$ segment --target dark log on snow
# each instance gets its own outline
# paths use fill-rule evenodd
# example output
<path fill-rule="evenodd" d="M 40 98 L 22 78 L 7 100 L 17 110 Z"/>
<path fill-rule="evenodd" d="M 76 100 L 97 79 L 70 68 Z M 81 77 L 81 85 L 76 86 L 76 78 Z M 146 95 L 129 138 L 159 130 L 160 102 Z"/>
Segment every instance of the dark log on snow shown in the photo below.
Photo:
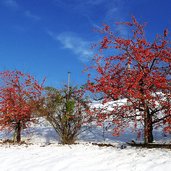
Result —
<path fill-rule="evenodd" d="M 160 144 L 150 143 L 146 144 L 142 143 L 128 142 L 127 143 L 127 144 L 133 147 L 137 147 L 148 148 L 164 148 L 171 149 L 171 144 Z"/>

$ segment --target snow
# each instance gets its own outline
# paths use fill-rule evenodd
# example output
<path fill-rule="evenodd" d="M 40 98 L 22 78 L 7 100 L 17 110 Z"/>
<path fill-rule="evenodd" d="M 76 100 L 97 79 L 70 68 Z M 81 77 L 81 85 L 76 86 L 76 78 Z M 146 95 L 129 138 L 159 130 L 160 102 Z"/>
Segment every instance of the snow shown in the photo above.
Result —
<path fill-rule="evenodd" d="M 88 144 L 70 145 L 71 146 L 65 145 L 66 146 L 54 144 L 43 147 L 36 145 L 32 145 L 27 147 L 23 146 L 5 147 L 0 147 L 0 159 L 1 163 L 0 168 L 1 171 L 25 171 L 23 170 L 32 171 L 134 171 L 153 171 L 151 170 L 158 171 L 170 171 L 171 167 L 171 151 L 158 149 L 154 150 L 141 149 L 129 148 L 124 149 L 108 147 L 100 147 Z"/>
<path fill-rule="evenodd" d="M 120 100 L 105 102 L 107 103 L 103 104 L 102 101 L 92 101 L 91 108 L 102 109 L 104 109 L 104 111 L 112 111 L 114 106 L 121 106 L 127 103 L 127 99 L 125 98 L 123 99 L 118 99 Z"/>
<path fill-rule="evenodd" d="M 32 144 L 30 145 L 25 144 L 23 145 L 10 145 L 6 144 L 0 145 L 0 171 L 150 171 L 171 171 L 171 150 L 165 149 L 154 149 L 136 148 L 130 147 L 125 145 L 125 142 L 135 138 L 135 134 L 128 131 L 120 137 L 113 137 L 110 131 L 102 135 L 101 128 L 99 127 L 93 127 L 92 129 L 82 133 L 79 137 L 78 144 L 74 145 L 64 145 L 58 144 L 58 137 L 52 127 L 47 123 L 42 121 L 41 124 L 34 125 L 34 126 L 25 132 L 23 134 L 22 139 Z M 105 143 L 112 143 L 116 147 L 100 147 L 88 142 L 104 142 L 105 139 Z M 162 133 L 156 132 L 155 134 L 159 141 L 163 141 Z M 0 132 L 0 139 L 10 138 L 7 135 Z M 165 141 L 170 142 L 170 136 L 165 137 Z M 125 148 L 121 148 L 123 144 Z"/>

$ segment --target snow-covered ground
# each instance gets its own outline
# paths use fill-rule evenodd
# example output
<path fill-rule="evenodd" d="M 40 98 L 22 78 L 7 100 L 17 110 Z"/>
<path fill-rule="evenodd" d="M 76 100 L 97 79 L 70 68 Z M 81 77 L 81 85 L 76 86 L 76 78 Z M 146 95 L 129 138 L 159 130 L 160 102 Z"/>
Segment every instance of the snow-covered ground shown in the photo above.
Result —
<path fill-rule="evenodd" d="M 171 151 L 167 150 L 159 150 L 161 149 L 153 150 L 129 148 L 124 149 L 108 147 L 101 147 L 90 145 L 83 144 L 81 145 L 66 145 L 64 146 L 55 144 L 43 147 L 37 145 L 33 145 L 26 147 L 22 146 L 8 147 L 0 147 L 0 170 L 3 171 L 171 171 Z"/>
<path fill-rule="evenodd" d="M 81 144 L 73 145 L 62 145 L 58 144 L 58 137 L 55 132 L 50 126 L 43 122 L 42 124 L 35 126 L 28 131 L 28 137 L 25 136 L 26 133 L 23 133 L 23 140 L 30 142 L 33 145 L 22 145 L 18 146 L 16 145 L 12 146 L 6 145 L 0 145 L 0 171 L 171 171 L 171 150 L 165 149 L 147 149 L 135 148 L 127 146 L 127 147 L 122 149 L 121 146 L 125 141 L 129 141 L 136 136 L 130 132 L 125 133 L 120 137 L 114 137 L 107 131 L 103 137 L 100 128 L 93 129 L 82 133 L 79 137 L 78 142 Z M 93 145 L 88 141 L 102 141 L 113 143 L 116 147 L 101 147 Z M 163 134 L 156 132 L 156 136 L 160 142 Z M 0 139 L 9 138 L 4 133 L 0 133 Z M 170 142 L 170 137 L 165 137 L 165 140 Z"/>

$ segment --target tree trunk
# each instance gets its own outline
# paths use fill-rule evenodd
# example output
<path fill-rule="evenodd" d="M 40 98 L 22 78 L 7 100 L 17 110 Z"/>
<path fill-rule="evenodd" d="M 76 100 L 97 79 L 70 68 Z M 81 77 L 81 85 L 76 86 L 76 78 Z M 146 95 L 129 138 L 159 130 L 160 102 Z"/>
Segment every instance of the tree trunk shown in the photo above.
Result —
<path fill-rule="evenodd" d="M 14 134 L 14 142 L 20 143 L 21 141 L 21 125 L 20 121 L 19 121 L 16 126 Z"/>
<path fill-rule="evenodd" d="M 146 99 L 144 95 L 145 94 L 144 91 L 144 81 L 143 79 L 147 76 L 145 75 L 144 74 L 144 78 L 141 79 L 139 83 L 140 87 L 140 92 L 142 97 L 141 101 L 143 106 L 144 112 L 144 142 L 145 144 L 152 143 L 153 141 L 153 127 L 152 120 L 152 116 L 148 107 L 148 104 L 145 99 Z"/>
<path fill-rule="evenodd" d="M 154 142 L 153 141 L 153 131 L 152 116 L 151 117 L 150 112 L 148 108 L 147 106 L 144 112 L 144 143 L 146 144 Z"/>

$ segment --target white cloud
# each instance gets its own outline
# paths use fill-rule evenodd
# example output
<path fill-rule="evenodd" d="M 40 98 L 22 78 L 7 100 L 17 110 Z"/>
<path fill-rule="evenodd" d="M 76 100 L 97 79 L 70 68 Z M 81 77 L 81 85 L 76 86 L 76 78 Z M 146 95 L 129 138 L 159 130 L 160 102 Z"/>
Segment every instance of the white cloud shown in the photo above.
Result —
<path fill-rule="evenodd" d="M 92 8 L 98 6 L 96 5 L 101 5 L 102 3 L 106 3 L 106 0 L 54 0 L 55 4 L 59 6 L 64 8 L 68 8 L 82 13 L 84 15 L 86 13 L 92 12 L 93 11 Z"/>
<path fill-rule="evenodd" d="M 107 15 L 109 18 L 109 14 L 113 15 L 113 11 L 115 13 L 119 11 L 124 5 L 126 0 L 84 0 L 54 0 L 55 3 L 59 6 L 65 8 L 69 8 L 78 12 L 81 12 L 84 16 L 85 12 L 89 13 L 89 12 L 93 13 L 94 11 L 100 9 L 98 10 L 102 9 L 104 13 L 103 13 L 105 18 Z M 93 8 L 94 10 L 92 10 Z"/>
<path fill-rule="evenodd" d="M 102 26 L 98 22 L 97 24 L 97 20 L 93 19 L 97 14 L 98 13 L 102 12 L 103 14 L 104 15 L 100 15 L 99 18 L 104 23 L 111 24 L 109 25 L 114 25 L 115 22 L 126 21 L 126 20 L 128 13 L 128 8 L 126 4 L 129 3 L 125 0 L 54 0 L 57 5 L 63 8 L 66 8 L 71 9 L 78 13 L 81 15 L 85 16 L 88 20 L 88 21 L 92 26 L 96 28 L 100 28 Z M 119 26 L 114 28 L 115 31 L 119 34 L 123 36 L 127 36 L 128 34 L 126 27 L 119 25 Z"/>
<path fill-rule="evenodd" d="M 56 35 L 52 32 L 48 31 L 48 34 L 54 39 L 60 42 L 63 46 L 63 48 L 71 50 L 78 58 L 80 60 L 83 62 L 88 62 L 93 56 L 93 52 L 90 48 L 91 43 L 87 41 L 84 40 L 73 33 L 67 32 L 62 33 L 58 35 Z"/>
<path fill-rule="evenodd" d="M 39 16 L 32 14 L 32 12 L 28 10 L 25 11 L 25 16 L 31 19 L 36 20 L 40 20 L 41 18 Z"/>
<path fill-rule="evenodd" d="M 6 6 L 11 8 L 16 9 L 19 7 L 18 3 L 14 0 L 3 0 L 2 3 Z"/>
<path fill-rule="evenodd" d="M 126 21 L 127 17 L 127 9 L 125 4 L 125 0 L 119 1 L 121 0 L 114 0 L 113 3 L 109 3 L 107 9 L 105 16 L 105 21 L 108 21 L 110 23 L 112 22 L 113 24 L 117 22 L 122 22 Z M 128 31 L 126 26 L 124 25 L 116 25 L 118 26 L 114 27 L 115 32 L 121 36 L 127 37 L 128 35 Z"/>
<path fill-rule="evenodd" d="M 24 10 L 21 5 L 20 7 L 16 0 L 0 0 L 4 6 L 5 6 L 14 10 L 19 11 L 20 10 L 23 14 L 24 15 L 28 18 L 35 20 L 41 20 L 41 17 L 38 16 L 34 14 L 29 10 Z"/>

